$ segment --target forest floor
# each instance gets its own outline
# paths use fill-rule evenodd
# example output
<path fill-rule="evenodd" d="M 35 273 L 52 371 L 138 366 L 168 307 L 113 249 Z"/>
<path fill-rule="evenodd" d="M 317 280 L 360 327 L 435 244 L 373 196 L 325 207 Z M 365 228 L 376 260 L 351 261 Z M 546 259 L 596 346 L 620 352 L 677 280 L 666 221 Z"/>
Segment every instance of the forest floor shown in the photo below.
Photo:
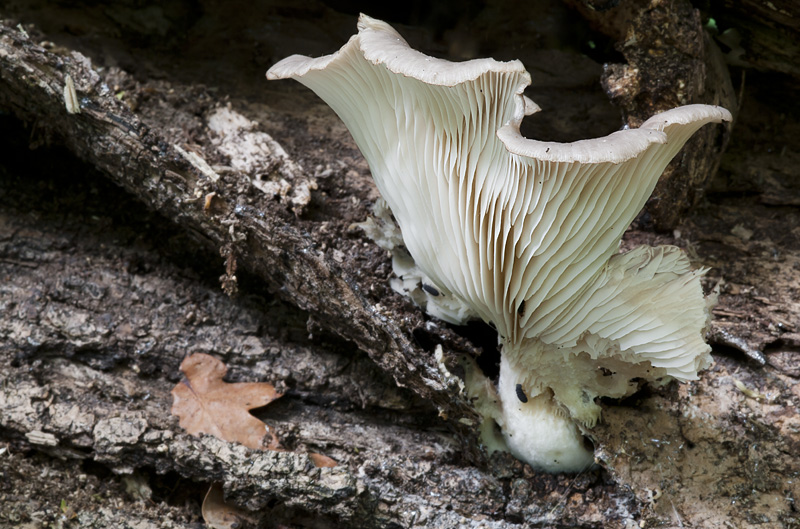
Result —
<path fill-rule="evenodd" d="M 604 421 L 590 434 L 603 467 L 577 477 L 536 476 L 508 456 L 494 456 L 489 468 L 476 468 L 460 452 L 459 439 L 440 421 L 436 407 L 396 383 L 364 354 L 281 297 L 281 284 L 265 285 L 252 273 L 238 272 L 238 296 L 228 297 L 219 287 L 226 260 L 61 147 L 50 143 L 44 128 L 0 113 L 0 134 L 6 146 L 0 165 L 0 370 L 3 422 L 0 426 L 0 527 L 201 527 L 200 504 L 210 482 L 219 481 L 220 469 L 193 472 L 156 456 L 159 443 L 191 444 L 170 414 L 170 389 L 182 379 L 178 366 L 188 352 L 211 352 L 226 360 L 230 381 L 266 379 L 286 396 L 258 413 L 292 451 L 324 453 L 342 464 L 343 472 L 323 485 L 343 498 L 340 509 L 321 496 L 309 504 L 291 504 L 292 488 L 274 484 L 280 503 L 247 503 L 248 490 L 227 490 L 235 501 L 273 513 L 263 526 L 336 527 L 368 508 L 376 510 L 376 525 L 424 526 L 426 514 L 400 515 L 391 506 L 439 473 L 434 493 L 454 497 L 446 515 L 430 515 L 436 526 L 460 525 L 461 499 L 472 494 L 484 516 L 469 520 L 490 527 L 800 527 L 800 236 L 800 104 L 795 99 L 799 82 L 781 75 L 734 69 L 732 75 L 742 100 L 729 147 L 701 203 L 670 233 L 656 233 L 646 217 L 640 217 L 624 237 L 623 249 L 642 244 L 674 244 L 686 250 L 695 265 L 709 267 L 703 286 L 720 291 L 709 335 L 716 363 L 695 382 L 645 389 L 623 403 L 604 402 Z M 387 286 L 392 267 L 387 253 L 372 246 L 349 226 L 366 219 L 377 196 L 365 163 L 340 120 L 310 92 L 288 83 L 267 83 L 263 74 L 273 60 L 294 53 L 319 54 L 333 51 L 353 33 L 356 17 L 319 8 L 318 20 L 292 20 L 285 11 L 240 16 L 243 5 L 196 13 L 178 1 L 135 20 L 122 8 L 88 7 L 81 11 L 45 2 L 12 3 L 4 17 L 24 24 L 35 37 L 65 55 L 75 49 L 90 58 L 112 90 L 148 124 L 174 142 L 213 152 L 208 120 L 223 108 L 245 117 L 281 144 L 316 188 L 295 221 L 321 245 L 361 259 L 341 265 L 364 280 L 364 295 L 373 302 L 400 307 L 410 322 L 431 321 Z M 528 136 L 565 141 L 609 133 L 617 128 L 619 114 L 596 83 L 603 66 L 574 49 L 526 50 L 515 49 L 535 77 L 528 94 L 546 111 L 524 130 Z M 102 426 L 119 417 L 147 422 L 149 433 L 133 437 L 154 448 L 117 450 L 122 441 L 101 436 Z M 458 32 L 437 40 L 418 27 L 408 27 L 409 40 L 432 53 L 447 54 L 470 44 L 468 36 Z M 452 331 L 476 350 L 491 350 L 495 334 L 480 326 Z M 370 483 L 391 483 L 394 489 L 374 494 L 378 507 L 359 498 L 348 480 L 368 488 Z M 254 207 L 271 207 L 255 187 L 240 194 Z M 422 349 L 431 337 L 423 331 L 413 336 Z M 212 166 L 232 165 L 231 159 L 220 154 Z M 486 51 L 499 50 L 506 41 L 498 36 Z M 68 436 L 52 443 L 51 429 Z M 316 477 L 306 462 L 291 462 Z"/>

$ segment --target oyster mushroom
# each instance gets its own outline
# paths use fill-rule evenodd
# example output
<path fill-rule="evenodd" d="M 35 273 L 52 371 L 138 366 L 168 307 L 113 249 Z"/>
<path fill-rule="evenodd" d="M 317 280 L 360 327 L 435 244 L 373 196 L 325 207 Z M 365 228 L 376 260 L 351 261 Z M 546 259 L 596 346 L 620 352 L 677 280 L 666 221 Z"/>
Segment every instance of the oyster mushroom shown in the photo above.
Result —
<path fill-rule="evenodd" d="M 447 308 L 434 313 L 456 323 L 475 316 L 496 326 L 503 349 L 497 391 L 501 405 L 477 407 L 501 426 L 506 449 L 533 466 L 547 471 L 577 471 L 593 463 L 592 452 L 585 447 L 580 428 L 593 426 L 601 413 L 596 396 L 622 397 L 635 391 L 633 379 L 690 381 L 711 362 L 709 346 L 702 340 L 708 314 L 699 278 L 705 270 L 693 270 L 686 256 L 676 247 L 643 247 L 618 255 L 621 236 L 650 195 L 662 171 L 688 139 L 703 124 L 731 120 L 730 112 L 718 106 L 691 105 L 657 114 L 635 129 L 619 131 L 602 138 L 566 143 L 536 141 L 520 136 L 519 126 L 523 118 L 539 108 L 522 94 L 531 77 L 519 61 L 499 62 L 488 58 L 455 63 L 427 56 L 410 48 L 400 35 L 387 24 L 361 14 L 357 33 L 337 53 L 314 59 L 296 55 L 280 61 L 267 72 L 268 79 L 293 78 L 315 91 L 344 121 L 369 164 L 375 182 L 398 224 L 409 256 L 400 273 L 414 269 L 424 283 L 429 306 Z"/>

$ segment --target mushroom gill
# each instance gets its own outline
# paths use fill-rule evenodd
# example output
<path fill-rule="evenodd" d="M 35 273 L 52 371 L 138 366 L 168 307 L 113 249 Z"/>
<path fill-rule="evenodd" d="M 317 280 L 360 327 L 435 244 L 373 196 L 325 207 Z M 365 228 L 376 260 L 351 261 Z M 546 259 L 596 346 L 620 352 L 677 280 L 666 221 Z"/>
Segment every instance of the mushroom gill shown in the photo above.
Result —
<path fill-rule="evenodd" d="M 552 471 L 577 471 L 592 463 L 578 427 L 591 427 L 599 417 L 598 396 L 622 397 L 635 390 L 632 378 L 691 380 L 712 361 L 702 335 L 708 316 L 699 278 L 705 271 L 692 269 L 686 256 L 676 247 L 643 247 L 618 255 L 621 236 L 647 200 L 666 165 L 701 125 L 732 119 L 727 109 L 706 105 L 689 105 L 655 115 L 637 129 L 621 130 L 606 137 L 563 144 L 522 138 L 518 129 L 523 118 L 539 108 L 522 94 L 531 77 L 521 63 L 481 59 L 455 63 L 427 56 L 412 49 L 388 24 L 361 14 L 357 33 L 337 53 L 314 59 L 296 55 L 279 62 L 266 73 L 269 79 L 293 78 L 315 91 L 344 121 L 369 164 L 374 180 L 399 226 L 410 258 L 394 260 L 398 273 L 424 280 L 429 312 L 458 324 L 473 316 L 495 324 L 502 344 L 501 370 L 497 390 L 502 405 L 484 412 L 501 426 L 507 449 L 536 468 Z"/>

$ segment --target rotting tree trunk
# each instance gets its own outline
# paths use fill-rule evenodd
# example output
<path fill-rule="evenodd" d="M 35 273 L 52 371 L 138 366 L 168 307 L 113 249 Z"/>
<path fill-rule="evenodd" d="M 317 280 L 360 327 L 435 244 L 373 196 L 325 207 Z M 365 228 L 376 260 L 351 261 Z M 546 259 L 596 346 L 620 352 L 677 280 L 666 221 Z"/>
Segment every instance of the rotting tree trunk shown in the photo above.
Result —
<path fill-rule="evenodd" d="M 285 207 L 255 208 L 241 203 L 237 191 L 252 185 L 245 176 L 231 171 L 216 182 L 191 165 L 159 131 L 149 129 L 127 105 L 117 100 L 86 58 L 76 53 L 60 56 L 46 51 L 15 29 L 0 27 L 0 73 L 3 83 L 0 104 L 51 141 L 64 144 L 81 159 L 100 170 L 149 206 L 195 234 L 206 246 L 220 250 L 228 262 L 228 282 L 235 281 L 236 266 L 252 271 L 280 289 L 280 295 L 305 311 L 324 328 L 357 345 L 402 386 L 407 386 L 451 417 L 454 428 L 466 430 L 457 419 L 476 420 L 476 414 L 464 400 L 450 394 L 427 353 L 409 341 L 410 329 L 403 329 L 396 323 L 403 320 L 401 312 L 370 302 L 358 291 L 365 287 L 353 274 L 358 265 L 348 271 L 334 256 L 334 248 L 322 248 Z M 80 103 L 80 113 L 68 114 L 63 98 L 67 75 L 73 80 Z M 354 243 L 348 249 L 348 260 L 358 264 L 373 261 L 376 250 Z M 268 161 L 279 165 L 286 162 L 278 157 Z M 203 153 L 207 159 L 216 153 Z"/>
<path fill-rule="evenodd" d="M 800 64 L 797 59 L 800 54 L 800 43 L 797 38 L 800 27 L 800 4 L 792 0 L 745 0 L 741 1 L 721 0 L 712 0 L 710 7 L 720 34 L 720 40 L 726 48 L 725 52 L 734 64 L 753 68 L 764 71 L 781 72 L 800 79 Z"/>
<path fill-rule="evenodd" d="M 36 199 L 38 184 L 25 192 L 25 181 L 6 181 L 11 192 L 1 217 L 5 254 L 16 273 L 13 283 L 3 289 L 3 300 L 14 316 L 4 323 L 1 402 L 4 437 L 14 440 L 5 473 L 12 476 L 26 465 L 17 447 L 31 447 L 56 457 L 102 464 L 125 476 L 118 488 L 135 487 L 145 500 L 153 497 L 141 472 L 174 473 L 199 483 L 223 482 L 229 500 L 257 512 L 259 522 L 267 527 L 276 520 L 301 526 L 404 527 L 522 527 L 530 524 L 605 527 L 620 503 L 636 511 L 631 494 L 617 491 L 597 471 L 586 474 L 578 484 L 569 476 L 534 475 L 507 454 L 494 458 L 491 473 L 463 462 L 471 459 L 456 428 L 436 416 L 458 413 L 458 393 L 444 387 L 422 390 L 442 376 L 427 364 L 430 354 L 404 339 L 391 342 L 392 312 L 381 315 L 347 303 L 364 302 L 351 285 L 329 272 L 327 257 L 301 251 L 315 244 L 293 226 L 294 216 L 275 214 L 223 225 L 224 214 L 208 214 L 190 189 L 202 181 L 161 140 L 113 97 L 93 95 L 84 82 L 92 74 L 71 59 L 49 54 L 6 27 L 0 54 L 3 62 L 2 106 L 13 110 L 51 143 L 61 143 L 213 247 L 230 244 L 230 226 L 261 243 L 258 248 L 237 238 L 239 260 L 265 279 L 287 287 L 281 294 L 315 317 L 316 323 L 372 352 L 379 366 L 390 374 L 405 373 L 403 382 L 428 400 L 437 391 L 447 400 L 439 407 L 393 387 L 392 380 L 342 343 L 332 352 L 273 339 L 268 347 L 255 329 L 264 324 L 272 335 L 307 333 L 302 312 L 233 302 L 220 292 L 184 279 L 173 267 L 160 265 L 158 256 L 118 244 L 125 231 L 82 229 L 81 225 L 113 214 L 99 205 L 45 200 L 31 223 L 22 204 Z M 169 411 L 169 392 L 182 354 L 198 351 L 222 353 L 241 379 L 282 377 L 303 381 L 301 390 L 290 391 L 291 402 L 264 417 L 299 453 L 259 453 L 206 436 L 198 439 L 181 432 Z M 50 492 L 63 495 L 75 525 L 93 527 L 121 525 L 129 519 L 155 527 L 167 507 L 139 510 L 133 501 L 122 511 L 99 510 L 62 488 Z M 62 106 L 61 71 L 69 72 L 80 90 L 82 113 L 70 116 Z M 327 454 L 346 464 L 332 469 L 316 469 L 302 452 L 309 449 Z M 603 500 L 568 512 L 563 509 L 570 497 L 587 493 Z M 57 257 L 59 278 L 48 272 L 46 249 L 63 248 L 66 237 L 68 251 Z M 224 189 L 203 189 L 216 194 L 208 208 L 224 212 Z M 136 202 L 122 200 L 111 211 L 136 209 Z M 103 489 L 94 476 L 82 475 L 94 491 Z M 400 343 L 415 356 L 407 361 L 397 354 Z M 52 517 L 69 514 L 46 508 L 43 512 Z M 386 360 L 393 356 L 404 361 L 396 368 Z M 202 486 L 194 486 L 194 500 L 201 500 Z M 101 189 L 101 194 L 116 202 L 120 197 Z M 119 274 L 119 262 L 128 263 L 128 273 Z M 516 479 L 525 484 L 508 490 L 508 483 Z M 144 228 L 140 235 L 148 240 L 155 235 Z M 7 501 L 19 493 L 5 490 Z M 449 349 L 459 346 L 454 334 Z M 191 527 L 185 519 L 174 526 Z"/>
<path fill-rule="evenodd" d="M 529 476 L 513 458 L 502 456 L 491 474 L 460 462 L 481 462 L 474 433 L 477 415 L 458 392 L 450 388 L 428 352 L 409 340 L 422 319 L 403 302 L 377 306 L 358 292 L 368 287 L 334 257 L 334 248 L 322 249 L 311 231 L 325 229 L 301 222 L 285 204 L 264 200 L 268 207 L 257 209 L 239 204 L 238 189 L 252 187 L 243 175 L 227 172 L 216 184 L 184 159 L 160 132 L 149 128 L 114 94 L 81 54 L 56 55 L 41 47 L 15 28 L 1 27 L 0 32 L 0 106 L 28 124 L 39 142 L 64 145 L 77 157 L 138 197 L 144 204 L 177 223 L 215 253 L 221 248 L 228 264 L 223 283 L 232 284 L 237 267 L 249 270 L 306 313 L 274 333 L 305 330 L 322 329 L 359 346 L 390 378 L 367 366 L 353 353 L 330 361 L 320 349 L 312 360 L 290 352 L 291 344 L 274 343 L 285 358 L 264 357 L 263 340 L 253 340 L 253 329 L 239 329 L 237 307 L 217 293 L 197 307 L 208 293 L 181 296 L 171 276 L 140 289 L 137 280 L 118 275 L 114 259 L 107 262 L 85 249 L 94 245 L 74 233 L 60 279 L 50 286 L 36 263 L 39 245 L 59 247 L 59 234 L 26 224 L 24 211 L 11 205 L 2 222 L 10 264 L 34 269 L 27 279 L 17 274 L 3 294 L 5 306 L 17 316 L 4 323 L 2 428 L 16 443 L 62 458 L 95 461 L 126 475 L 144 467 L 202 482 L 222 481 L 230 498 L 259 513 L 262 525 L 271 519 L 298 521 L 312 527 L 326 524 L 365 527 L 411 526 L 452 527 L 462 524 L 517 528 L 521 514 L 506 513 L 507 493 L 499 477 Z M 278 429 L 289 439 L 344 461 L 357 452 L 359 464 L 316 470 L 303 453 L 254 453 L 209 437 L 197 439 L 182 433 L 169 413 L 169 391 L 181 355 L 203 350 L 228 353 L 231 366 L 241 362 L 239 376 L 251 379 L 282 373 L 289 379 L 308 378 L 298 398 L 314 402 L 313 387 L 320 387 L 331 401 L 377 409 L 377 419 L 359 413 L 343 418 L 319 407 L 294 413 L 278 411 Z M 590 511 L 555 515 L 569 489 L 570 477 L 540 476 L 536 489 L 552 491 L 540 501 L 529 487 L 511 496 L 538 513 L 526 519 L 595 525 L 601 522 L 594 507 Z M 192 339 L 193 329 L 161 328 L 155 315 L 165 303 L 178 305 L 162 323 L 192 327 L 197 319 L 231 326 L 235 340 Z M 474 353 L 474 347 L 447 328 L 427 325 L 421 335 L 445 345 L 449 354 Z M 353 268 L 387 257 L 378 249 L 344 239 Z M 102 511 L 94 514 L 82 503 L 78 523 L 88 526 L 116 525 L 128 515 Z M 67 113 L 64 90 L 68 74 L 77 88 L 80 113 Z M 601 490 L 608 487 L 594 472 L 584 487 Z M 609 501 L 631 502 L 630 494 L 607 495 Z M 110 295 L 123 290 L 144 306 Z M 264 318 L 255 310 L 240 309 L 250 321 Z M 346 372 L 347 388 L 337 388 L 332 381 Z M 393 381 L 414 391 L 412 395 L 393 391 Z M 121 364 L 134 367 L 119 373 L 107 371 Z M 140 356 L 154 348 L 162 358 Z M 426 484 L 420 490 L 410 476 L 417 476 Z M 82 263 L 94 263 L 87 273 Z M 111 240 L 99 245 L 114 248 Z"/>
<path fill-rule="evenodd" d="M 94 206 L 81 215 L 82 203 L 51 200 L 36 208 L 37 193 L 71 187 L 60 180 L 48 180 L 5 202 L 2 216 L 3 286 L 2 433 L 12 452 L 0 470 L 12 478 L 32 464 L 20 448 L 57 456 L 40 467 L 102 490 L 102 475 L 77 475 L 56 458 L 92 461 L 124 475 L 110 481 L 120 499 L 129 485 L 146 495 L 147 474 L 179 475 L 199 499 L 203 482 L 222 481 L 229 499 L 257 511 L 262 524 L 285 523 L 295 526 L 414 527 L 626 527 L 632 524 L 730 523 L 743 527 L 793 522 L 790 505 L 798 496 L 797 484 L 785 482 L 797 469 L 798 441 L 793 419 L 780 415 L 799 402 L 791 382 L 798 377 L 796 307 L 790 306 L 792 265 L 800 254 L 788 234 L 774 244 L 760 235 L 779 232 L 769 211 L 744 217 L 739 206 L 722 208 L 685 226 L 683 241 L 670 241 L 645 233 L 632 233 L 632 242 L 696 244 L 726 282 L 716 330 L 746 336 L 747 348 L 772 347 L 768 369 L 724 357 L 699 383 L 659 389 L 641 396 L 638 408 L 612 407 L 593 436 L 609 473 L 595 471 L 578 477 L 537 475 L 508 456 L 494 456 L 487 469 L 474 451 L 473 431 L 457 420 L 475 416 L 432 362 L 431 344 L 442 343 L 449 361 L 459 352 L 474 354 L 476 347 L 444 326 L 429 320 L 386 288 L 386 256 L 346 227 L 367 215 L 367 205 L 347 206 L 353 196 L 368 201 L 361 176 L 335 164 L 302 176 L 317 181 L 326 204 L 304 204 L 300 193 L 277 191 L 281 202 L 254 190 L 255 176 L 233 168 L 223 140 L 205 130 L 213 109 L 200 88 L 167 82 L 164 96 L 153 82 L 128 102 L 136 111 L 117 100 L 132 82 L 113 68 L 98 75 L 79 54 L 47 52 L 10 27 L 0 34 L 0 106 L 28 124 L 33 143 L 61 144 L 212 249 L 200 259 L 213 260 L 222 248 L 228 263 L 225 285 L 233 289 L 234 263 L 254 274 L 289 303 L 308 312 L 258 300 L 271 297 L 249 283 L 241 286 L 242 300 L 228 300 L 213 285 L 191 276 L 191 257 L 178 266 L 163 263 L 159 253 L 138 240 L 154 241 L 165 234 L 146 230 L 150 216 L 127 231 L 86 228 L 107 223 L 113 209 Z M 232 368 L 234 379 L 272 381 L 288 395 L 261 415 L 297 453 L 256 453 L 207 437 L 195 439 L 182 432 L 169 414 L 169 389 L 178 379 L 177 367 L 183 354 L 199 351 L 221 355 Z M 105 526 L 140 520 L 155 526 L 176 512 L 162 502 L 148 509 L 128 500 L 121 512 L 89 503 L 71 505 L 67 504 L 82 526 Z M 262 161 L 276 176 L 261 187 L 286 179 L 290 187 L 300 187 L 290 160 L 274 152 Z M 202 156 L 221 177 L 214 183 L 173 150 L 175 143 Z M 75 79 L 82 113 L 67 115 L 62 99 L 65 73 Z M 344 464 L 336 469 L 314 469 L 302 452 L 323 452 Z M 203 116 L 192 135 L 169 120 L 180 113 Z M 26 479 L 16 479 L 1 499 L 20 507 Z M 316 146 L 296 128 L 298 150 L 313 150 Z M 729 230 L 738 222 L 758 231 L 759 238 Z M 339 189 L 325 180 L 329 171 L 345 182 Z M 379 369 L 353 350 L 352 342 L 368 353 Z M 55 517 L 70 514 L 55 505 L 43 509 Z M 772 275 L 757 275 L 766 264 L 780 269 Z M 779 247 L 780 260 L 759 259 Z M 128 198 L 119 209 L 135 210 L 139 205 Z M 101 189 L 100 195 L 116 202 L 120 196 Z M 734 177 L 745 177 L 747 166 L 735 167 Z M 335 342 L 325 330 L 352 343 Z M 9 189 L 26 186 L 8 178 Z M 92 196 L 93 185 L 75 193 Z M 234 110 L 253 109 L 236 100 Z M 393 379 L 411 389 L 395 389 Z M 110 223 L 131 222 L 127 215 Z M 306 338 L 312 331 L 323 343 Z"/>
<path fill-rule="evenodd" d="M 656 113 L 683 105 L 699 103 L 719 105 L 729 109 L 736 115 L 738 105 L 723 56 L 704 28 L 699 11 L 687 0 L 641 2 L 626 0 L 610 4 L 591 0 L 569 0 L 593 25 L 616 42 L 615 46 L 627 62 L 607 64 L 602 82 L 610 98 L 621 110 L 629 127 L 636 127 Z M 673 230 L 688 211 L 699 203 L 709 182 L 718 169 L 730 132 L 705 128 L 696 133 L 666 169 L 645 208 L 658 230 Z"/>
<path fill-rule="evenodd" d="M 462 459 L 458 440 L 443 427 L 431 407 L 393 384 L 392 379 L 345 343 L 307 340 L 305 313 L 268 299 L 268 294 L 249 285 L 250 297 L 236 301 L 229 299 L 208 278 L 208 266 L 198 268 L 205 278 L 192 273 L 192 254 L 166 247 L 190 245 L 191 241 L 154 214 L 125 214 L 139 204 L 89 173 L 81 182 L 69 182 L 87 168 L 73 162 L 59 164 L 67 177 L 47 175 L 53 165 L 38 166 L 28 154 L 25 175 L 4 175 L 0 215 L 3 276 L 14 280 L 0 286 L 0 299 L 4 313 L 0 351 L 0 403 L 3 440 L 0 528 L 35 521 L 24 516 L 39 512 L 46 522 L 58 520 L 60 499 L 74 512 L 69 527 L 122 527 L 139 519 L 144 527 L 163 527 L 158 520 L 168 514 L 177 527 L 191 527 L 200 510 L 171 508 L 162 498 L 197 505 L 210 481 L 223 482 L 230 498 L 256 511 L 262 523 L 275 520 L 313 527 L 324 525 L 363 527 L 409 526 L 415 513 L 427 512 L 431 527 L 452 527 L 461 516 L 497 515 L 505 501 L 502 488 L 492 474 L 455 463 Z M 224 357 L 236 379 L 273 381 L 287 394 L 260 415 L 294 452 L 258 452 L 208 436 L 197 438 L 183 433 L 170 413 L 170 389 L 178 380 L 177 364 L 187 352 L 205 352 Z M 55 458 L 41 466 L 62 477 L 52 482 L 38 469 L 32 470 L 24 451 L 32 448 Z M 323 452 L 344 464 L 332 469 L 315 469 L 305 452 Z M 451 492 L 448 487 L 465 479 L 482 491 Z M 123 477 L 111 479 L 91 469 L 100 463 Z M 555 491 L 564 485 L 547 476 L 542 484 Z M 427 485 L 417 491 L 407 475 L 419 476 Z M 521 473 L 521 466 L 506 458 L 509 474 Z M 31 508 L 29 503 L 55 497 L 52 504 Z M 180 484 L 186 493 L 169 491 Z M 315 523 L 299 523 L 313 515 Z"/>

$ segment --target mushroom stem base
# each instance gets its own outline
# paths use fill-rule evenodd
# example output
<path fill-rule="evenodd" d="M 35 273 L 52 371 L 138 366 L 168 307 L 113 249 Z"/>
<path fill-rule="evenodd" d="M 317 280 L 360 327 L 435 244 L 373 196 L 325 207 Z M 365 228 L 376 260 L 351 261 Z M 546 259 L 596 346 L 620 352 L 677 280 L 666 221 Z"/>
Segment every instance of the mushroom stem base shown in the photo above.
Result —
<path fill-rule="evenodd" d="M 580 472 L 590 467 L 593 463 L 593 452 L 586 448 L 586 442 L 577 425 L 554 401 L 550 392 L 544 392 L 538 395 L 519 395 L 516 386 L 524 379 L 524 375 L 515 371 L 513 365 L 504 356 L 501 360 L 498 387 L 498 394 L 502 403 L 502 416 L 499 421 L 509 451 L 516 457 L 537 469 L 549 472 Z M 523 403 L 520 397 L 528 401 Z"/>

